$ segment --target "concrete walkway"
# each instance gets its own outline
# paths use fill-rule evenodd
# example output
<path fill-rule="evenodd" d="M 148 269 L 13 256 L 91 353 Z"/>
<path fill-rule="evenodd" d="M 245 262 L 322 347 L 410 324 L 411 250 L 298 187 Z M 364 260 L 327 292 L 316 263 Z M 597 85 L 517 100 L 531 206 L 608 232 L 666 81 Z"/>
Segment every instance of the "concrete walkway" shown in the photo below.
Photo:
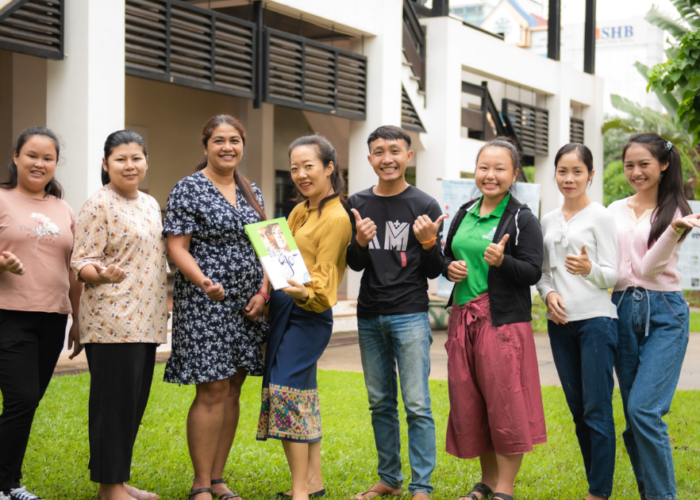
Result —
<path fill-rule="evenodd" d="M 362 372 L 359 348 L 357 344 L 338 346 L 329 346 L 320 360 L 318 365 L 320 369 Z M 700 389 L 700 333 L 690 333 L 690 340 L 679 382 L 678 389 Z M 547 334 L 535 334 L 535 341 L 538 359 L 540 377 L 542 385 L 561 385 L 556 371 Z M 431 379 L 447 380 L 447 356 L 444 346 L 447 336 L 445 331 L 434 332 L 434 339 L 431 349 Z"/>
<path fill-rule="evenodd" d="M 362 372 L 360 353 L 355 334 L 334 335 L 331 343 L 320 360 L 318 365 L 320 369 Z M 700 333 L 690 333 L 690 340 L 679 382 L 678 389 L 700 389 Z M 542 385 L 561 385 L 554 364 L 547 334 L 535 334 L 535 341 L 538 359 L 540 377 Z M 431 349 L 431 379 L 447 380 L 447 356 L 444 346 L 447 336 L 445 331 L 436 331 Z M 79 373 L 88 370 L 84 352 L 73 360 L 68 360 L 68 354 L 64 353 L 59 360 L 55 374 L 60 375 Z M 165 362 L 169 356 L 169 346 L 165 345 L 160 347 L 157 357 L 158 362 Z"/>

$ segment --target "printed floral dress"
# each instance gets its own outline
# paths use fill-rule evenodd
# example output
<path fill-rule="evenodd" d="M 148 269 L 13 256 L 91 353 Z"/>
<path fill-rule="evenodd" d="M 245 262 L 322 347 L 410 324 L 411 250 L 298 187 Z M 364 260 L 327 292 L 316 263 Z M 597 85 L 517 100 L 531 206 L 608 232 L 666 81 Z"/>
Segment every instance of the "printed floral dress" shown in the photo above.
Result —
<path fill-rule="evenodd" d="M 183 179 L 174 186 L 168 200 L 163 233 L 177 235 L 192 234 L 189 251 L 205 275 L 214 282 L 223 284 L 226 295 L 224 301 L 213 301 L 196 285 L 188 280 L 180 271 L 176 272 L 173 300 L 172 353 L 167 363 L 164 378 L 166 382 L 190 385 L 225 379 L 244 369 L 249 375 L 260 376 L 263 370 L 262 345 L 266 338 L 267 326 L 262 320 L 253 323 L 244 316 L 243 310 L 262 285 L 263 270 L 243 226 L 261 221 L 259 215 L 246 201 L 238 189 L 235 208 L 201 171 Z M 253 190 L 260 205 L 264 208 L 261 190 L 253 183 Z"/>
<path fill-rule="evenodd" d="M 167 275 L 166 242 L 162 234 L 160 206 L 154 198 L 140 191 L 136 199 L 129 199 L 105 186 L 85 202 L 79 214 L 71 264 L 79 280 L 80 271 L 88 265 L 96 264 L 105 267 L 116 264 L 127 273 L 123 282 L 97 285 L 86 284 L 80 300 L 80 335 L 82 344 L 97 343 L 151 343 L 162 344 L 167 342 Z"/>

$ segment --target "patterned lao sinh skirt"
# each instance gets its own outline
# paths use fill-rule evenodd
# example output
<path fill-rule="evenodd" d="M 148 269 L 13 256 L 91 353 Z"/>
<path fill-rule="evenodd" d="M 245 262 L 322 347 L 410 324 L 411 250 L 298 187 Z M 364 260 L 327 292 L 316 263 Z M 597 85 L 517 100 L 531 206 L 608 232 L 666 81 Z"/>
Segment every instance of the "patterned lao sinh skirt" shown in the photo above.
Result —
<path fill-rule="evenodd" d="M 322 436 L 318 389 L 316 376 L 317 362 L 328 344 L 332 333 L 333 317 L 330 309 L 320 313 L 307 311 L 297 306 L 292 298 L 280 291 L 273 291 L 270 300 L 270 331 L 267 344 L 262 390 L 262 403 L 258 425 L 257 440 L 264 440 L 271 438 L 300 442 L 312 442 L 320 440 Z"/>

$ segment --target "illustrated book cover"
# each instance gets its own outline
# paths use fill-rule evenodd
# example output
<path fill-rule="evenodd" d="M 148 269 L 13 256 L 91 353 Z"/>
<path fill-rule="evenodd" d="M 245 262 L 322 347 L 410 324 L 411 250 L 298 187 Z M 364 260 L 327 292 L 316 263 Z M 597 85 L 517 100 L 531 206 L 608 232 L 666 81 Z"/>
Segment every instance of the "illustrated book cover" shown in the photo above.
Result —
<path fill-rule="evenodd" d="M 246 225 L 245 229 L 274 289 L 278 290 L 290 286 L 287 280 L 291 279 L 301 283 L 311 282 L 311 278 L 285 218 L 279 218 L 252 224 Z"/>

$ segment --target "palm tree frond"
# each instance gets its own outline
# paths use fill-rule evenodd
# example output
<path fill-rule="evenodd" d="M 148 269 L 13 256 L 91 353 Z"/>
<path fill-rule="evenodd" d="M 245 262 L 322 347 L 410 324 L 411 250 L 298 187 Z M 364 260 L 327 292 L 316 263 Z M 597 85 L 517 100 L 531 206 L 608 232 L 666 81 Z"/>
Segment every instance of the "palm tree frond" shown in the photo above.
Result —
<path fill-rule="evenodd" d="M 689 1 L 685 0 L 673 0 L 674 6 L 680 15 L 682 20 L 687 23 L 696 28 L 700 28 L 700 9 L 693 5 Z"/>
<path fill-rule="evenodd" d="M 645 16 L 646 20 L 653 25 L 667 32 L 677 40 L 679 40 L 689 31 L 688 28 L 679 23 L 679 22 L 660 12 L 657 7 L 653 7 Z"/>
<path fill-rule="evenodd" d="M 676 135 L 681 134 L 680 125 L 677 120 L 670 115 L 666 115 L 625 98 L 615 94 L 611 95 L 611 102 L 615 109 L 627 113 L 633 117 L 641 120 L 647 125 L 654 127 L 654 131 L 660 135 L 664 135 L 662 132 L 670 130 Z"/>

